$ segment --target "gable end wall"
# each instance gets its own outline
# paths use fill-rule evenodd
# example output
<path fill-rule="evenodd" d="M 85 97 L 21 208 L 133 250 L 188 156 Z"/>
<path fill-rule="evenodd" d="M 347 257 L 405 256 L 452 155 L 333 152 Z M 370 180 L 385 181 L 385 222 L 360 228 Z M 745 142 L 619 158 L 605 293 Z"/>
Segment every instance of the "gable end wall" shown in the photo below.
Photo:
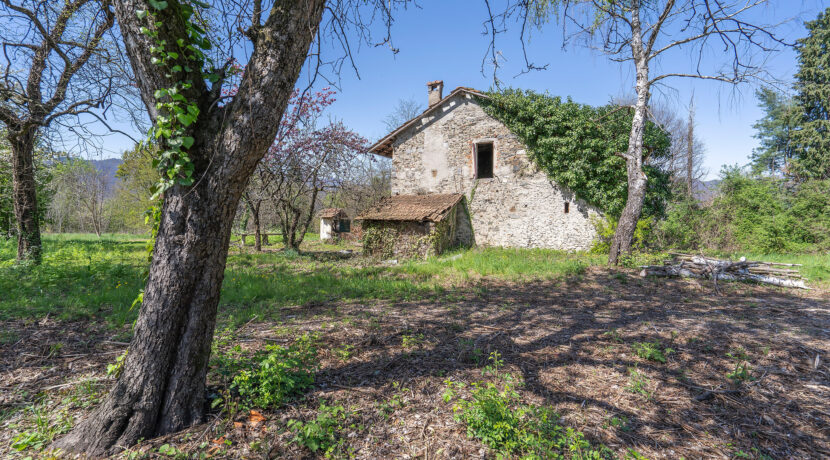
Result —
<path fill-rule="evenodd" d="M 544 172 L 540 171 L 527 156 L 527 148 L 502 123 L 487 115 L 474 99 L 462 93 L 446 102 L 429 116 L 399 135 L 393 147 L 393 161 L 392 194 L 465 193 L 471 218 L 475 244 L 487 246 L 551 248 L 565 250 L 585 250 L 590 248 L 596 235 L 590 216 L 598 216 L 597 210 L 578 199 L 568 190 L 550 181 Z M 474 174 L 474 142 L 492 141 L 494 145 L 494 179 L 475 179 Z M 564 214 L 565 201 L 570 202 L 570 213 Z"/>

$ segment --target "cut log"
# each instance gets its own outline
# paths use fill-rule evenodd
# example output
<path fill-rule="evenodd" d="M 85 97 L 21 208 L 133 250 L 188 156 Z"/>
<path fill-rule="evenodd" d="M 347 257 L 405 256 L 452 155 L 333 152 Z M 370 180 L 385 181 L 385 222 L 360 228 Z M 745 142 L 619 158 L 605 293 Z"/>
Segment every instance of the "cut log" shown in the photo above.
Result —
<path fill-rule="evenodd" d="M 651 276 L 704 278 L 716 280 L 729 280 L 748 281 L 785 287 L 809 289 L 797 269 L 775 267 L 795 267 L 799 264 L 788 264 L 754 261 L 748 261 L 743 257 L 738 261 L 725 260 L 695 255 L 676 253 L 670 253 L 672 260 L 664 261 L 663 265 L 641 266 L 640 277 Z"/>

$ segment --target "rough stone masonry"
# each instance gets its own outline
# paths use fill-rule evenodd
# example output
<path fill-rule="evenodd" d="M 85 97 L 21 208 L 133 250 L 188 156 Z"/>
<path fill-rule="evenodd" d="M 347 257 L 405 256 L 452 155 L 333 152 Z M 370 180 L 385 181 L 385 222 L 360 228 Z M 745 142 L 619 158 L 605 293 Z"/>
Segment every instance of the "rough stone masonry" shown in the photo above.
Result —
<path fill-rule="evenodd" d="M 430 106 L 421 116 L 406 124 L 373 146 L 372 151 L 390 153 L 393 161 L 392 194 L 462 193 L 466 195 L 476 244 L 486 246 L 549 248 L 565 250 L 588 250 L 597 234 L 591 216 L 599 216 L 598 210 L 579 199 L 569 190 L 554 183 L 529 158 L 526 146 L 500 122 L 485 113 L 477 101 L 482 93 L 466 88 L 458 88 L 445 98 L 440 98 L 442 81 L 430 82 Z"/>

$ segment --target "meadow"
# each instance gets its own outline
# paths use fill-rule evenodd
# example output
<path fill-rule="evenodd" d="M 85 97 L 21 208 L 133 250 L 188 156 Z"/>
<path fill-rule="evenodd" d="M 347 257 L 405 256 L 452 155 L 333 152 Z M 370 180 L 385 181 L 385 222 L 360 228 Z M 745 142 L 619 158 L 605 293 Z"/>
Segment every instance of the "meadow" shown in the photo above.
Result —
<path fill-rule="evenodd" d="M 490 248 L 453 252 L 423 261 L 383 261 L 363 258 L 354 244 L 321 244 L 312 233 L 300 252 L 283 251 L 277 237 L 262 253 L 232 243 L 223 285 L 208 381 L 211 410 L 207 421 L 183 432 L 143 442 L 118 458 L 555 458 L 814 458 L 830 455 L 828 393 L 818 382 L 828 381 L 830 255 L 727 254 L 733 257 L 800 263 L 811 292 L 723 281 L 717 291 L 708 280 L 639 278 L 636 265 L 661 259 L 664 254 L 641 254 L 628 261 L 628 267 L 608 268 L 602 254 Z M 38 268 L 14 264 L 14 241 L 0 242 L 0 457 L 13 458 L 48 456 L 50 442 L 65 433 L 99 401 L 118 374 L 118 358 L 126 351 L 137 310 L 131 306 L 142 285 L 146 264 L 146 239 L 140 235 L 45 235 L 44 262 Z"/>

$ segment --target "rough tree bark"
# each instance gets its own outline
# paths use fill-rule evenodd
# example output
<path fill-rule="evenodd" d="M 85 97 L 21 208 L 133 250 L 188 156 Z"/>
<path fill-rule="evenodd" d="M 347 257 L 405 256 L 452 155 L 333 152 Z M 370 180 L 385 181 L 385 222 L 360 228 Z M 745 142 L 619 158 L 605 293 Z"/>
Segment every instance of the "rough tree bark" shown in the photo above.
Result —
<path fill-rule="evenodd" d="M 273 140 L 280 120 L 322 17 L 324 0 L 277 2 L 261 26 L 258 19 L 247 33 L 252 38 L 254 49 L 236 95 L 226 106 L 215 104 L 220 90 L 208 87 L 199 74 L 190 75 L 193 85 L 186 97 L 198 101 L 202 111 L 192 129 L 196 142 L 188 152 L 195 165 L 195 185 L 191 187 L 174 186 L 165 193 L 160 224 L 144 298 L 121 376 L 103 402 L 67 436 L 57 442 L 55 447 L 95 457 L 113 453 L 139 440 L 179 430 L 203 420 L 205 409 L 205 379 L 234 213 L 250 176 Z M 116 14 L 145 105 L 155 118 L 154 90 L 170 87 L 172 82 L 151 62 L 153 41 L 139 31 L 144 24 L 134 12 L 151 8 L 148 0 L 124 0 L 116 3 Z M 187 38 L 179 13 L 181 4 L 170 0 L 166 9 L 158 12 L 159 38 L 171 43 Z"/>
<path fill-rule="evenodd" d="M 12 163 L 14 212 L 17 222 L 18 243 L 17 252 L 17 261 L 27 260 L 37 263 L 41 260 L 41 238 L 39 222 L 33 152 L 36 135 L 36 130 L 10 130 L 10 141 L 13 159 Z"/>
<path fill-rule="evenodd" d="M 110 7 L 110 0 L 77 0 L 62 2 L 39 2 L 34 7 L 28 2 L 0 0 L 0 5 L 22 28 L 24 23 L 31 33 L 9 37 L 2 36 L 5 62 L 0 77 L 0 122 L 6 125 L 8 138 L 13 154 L 13 188 L 14 208 L 18 231 L 18 260 L 40 263 L 42 253 L 33 155 L 38 132 L 58 117 L 80 114 L 101 106 L 111 93 L 105 85 L 108 75 L 99 75 L 96 83 L 103 86 L 99 92 L 79 90 L 82 84 L 72 85 L 80 71 L 100 51 L 99 46 L 104 35 L 114 25 L 114 16 Z M 90 15 L 88 26 L 80 37 L 72 36 L 76 32 L 72 22 Z M 22 53 L 9 52 L 11 50 L 28 50 Z M 25 85 L 19 78 L 25 74 Z"/>

